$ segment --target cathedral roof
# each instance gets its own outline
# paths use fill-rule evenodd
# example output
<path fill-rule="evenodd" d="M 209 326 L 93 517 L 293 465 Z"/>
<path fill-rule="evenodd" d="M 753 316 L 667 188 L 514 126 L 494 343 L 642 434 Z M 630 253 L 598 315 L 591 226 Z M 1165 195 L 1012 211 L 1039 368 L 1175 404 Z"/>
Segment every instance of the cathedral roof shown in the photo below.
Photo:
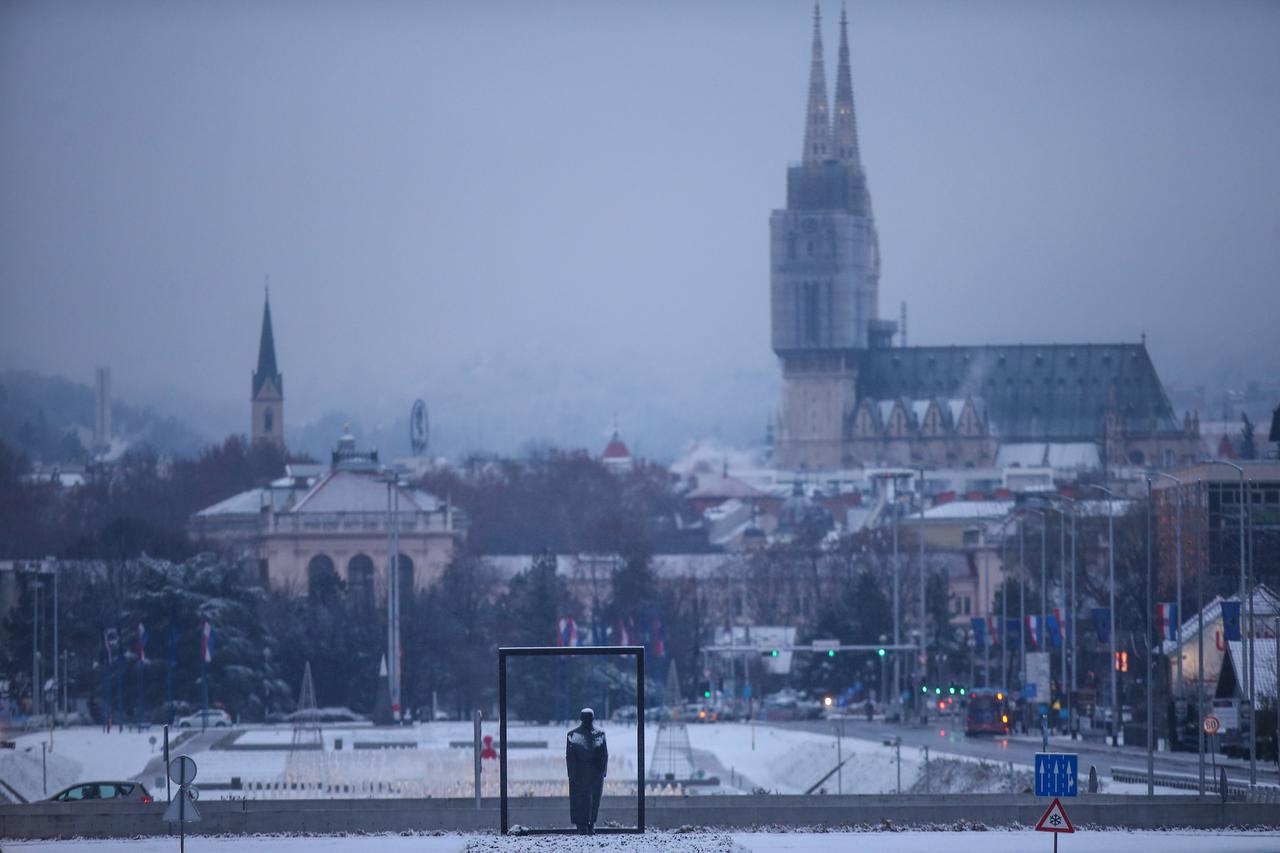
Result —
<path fill-rule="evenodd" d="M 992 433 L 1007 441 L 1051 441 L 1092 440 L 1101 432 L 1105 413 L 1113 408 L 1125 433 L 1178 432 L 1180 427 L 1144 344 L 1055 344 L 884 348 L 864 351 L 858 381 L 860 397 L 878 401 L 926 398 L 970 398 L 983 401 Z"/>
<path fill-rule="evenodd" d="M 629 450 L 626 445 L 621 439 L 619 433 L 615 430 L 603 453 L 602 458 L 606 460 L 617 459 L 615 460 L 630 459 L 631 455 Z"/>

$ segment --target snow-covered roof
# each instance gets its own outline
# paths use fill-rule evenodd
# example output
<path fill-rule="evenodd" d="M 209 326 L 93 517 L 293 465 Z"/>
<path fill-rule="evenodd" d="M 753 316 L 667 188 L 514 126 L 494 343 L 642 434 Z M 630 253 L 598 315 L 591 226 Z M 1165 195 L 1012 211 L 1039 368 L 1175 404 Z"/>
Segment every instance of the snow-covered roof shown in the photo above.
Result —
<path fill-rule="evenodd" d="M 944 520 L 998 518 L 1005 516 L 1012 510 L 1014 503 L 1011 499 L 1007 501 L 953 501 L 937 505 L 925 510 L 924 515 L 925 520 Z"/>
<path fill-rule="evenodd" d="M 734 477 L 724 474 L 719 477 L 700 479 L 698 487 L 693 490 L 686 496 L 690 499 L 750 499 L 768 497 L 765 493 Z"/>
<path fill-rule="evenodd" d="M 387 512 L 387 484 L 378 477 L 365 471 L 336 470 L 332 472 L 315 485 L 297 504 L 293 511 L 301 513 L 374 512 Z M 428 493 L 417 489 L 400 488 L 400 511 L 434 511 L 438 506 L 438 500 Z"/>
<path fill-rule="evenodd" d="M 951 421 L 953 424 L 958 422 L 963 412 L 966 400 L 962 399 L 953 399 L 946 400 L 946 404 L 951 416 Z"/>
<path fill-rule="evenodd" d="M 1259 584 L 1254 587 L 1252 604 L 1255 618 L 1270 623 L 1280 614 L 1280 598 L 1265 585 Z M 1237 596 L 1224 599 L 1224 596 L 1216 596 L 1203 608 L 1203 622 L 1207 629 L 1214 630 L 1213 626 L 1220 620 L 1223 600 L 1236 600 Z M 1184 644 L 1195 640 L 1200 620 L 1199 615 L 1193 610 L 1188 618 L 1183 621 L 1179 634 Z M 1170 640 L 1162 643 L 1163 651 L 1167 654 L 1174 653 L 1177 644 Z M 1244 611 L 1248 612 L 1247 602 Z"/>
<path fill-rule="evenodd" d="M 1266 699 L 1273 703 L 1277 695 L 1276 666 L 1276 642 L 1273 636 L 1263 639 L 1256 639 L 1251 645 L 1253 657 L 1253 667 L 1247 667 L 1244 655 L 1244 643 L 1240 641 L 1228 641 L 1231 662 L 1237 685 L 1246 685 L 1246 670 L 1250 670 L 1256 680 L 1254 694 L 1256 699 Z"/>
<path fill-rule="evenodd" d="M 912 416 L 916 425 L 922 425 L 932 401 L 927 399 L 922 400 L 913 400 L 911 403 Z"/>

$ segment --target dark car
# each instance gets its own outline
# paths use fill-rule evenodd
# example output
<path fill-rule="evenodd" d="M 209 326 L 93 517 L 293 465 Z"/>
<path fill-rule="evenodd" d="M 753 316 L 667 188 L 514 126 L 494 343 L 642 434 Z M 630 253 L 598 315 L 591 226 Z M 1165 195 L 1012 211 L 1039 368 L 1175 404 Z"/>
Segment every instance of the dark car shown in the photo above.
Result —
<path fill-rule="evenodd" d="M 104 782 L 87 782 L 74 785 L 52 796 L 49 801 L 72 803 L 112 801 L 119 802 L 134 801 L 146 804 L 153 802 L 153 798 L 141 783 L 124 781 L 108 781 Z"/>

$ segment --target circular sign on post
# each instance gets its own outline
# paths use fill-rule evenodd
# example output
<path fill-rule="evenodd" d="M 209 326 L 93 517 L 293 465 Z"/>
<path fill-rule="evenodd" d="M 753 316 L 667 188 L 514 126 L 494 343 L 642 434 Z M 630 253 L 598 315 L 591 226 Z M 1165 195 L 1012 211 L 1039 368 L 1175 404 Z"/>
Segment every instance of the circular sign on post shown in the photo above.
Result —
<path fill-rule="evenodd" d="M 197 776 L 197 767 L 195 761 L 188 756 L 182 755 L 173 759 L 168 766 L 169 778 L 178 785 L 189 785 Z"/>
<path fill-rule="evenodd" d="M 1220 720 L 1216 716 L 1209 715 L 1204 718 L 1203 723 L 1203 729 L 1206 734 L 1211 735 L 1215 734 L 1219 731 L 1221 724 Z"/>

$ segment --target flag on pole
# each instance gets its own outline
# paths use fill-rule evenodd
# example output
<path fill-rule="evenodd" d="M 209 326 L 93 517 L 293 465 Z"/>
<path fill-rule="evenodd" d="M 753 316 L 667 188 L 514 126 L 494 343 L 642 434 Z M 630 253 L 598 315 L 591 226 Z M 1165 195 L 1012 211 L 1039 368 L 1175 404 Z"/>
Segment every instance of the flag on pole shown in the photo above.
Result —
<path fill-rule="evenodd" d="M 976 649 L 982 649 L 986 648 L 988 642 L 987 631 L 987 624 L 986 620 L 980 617 L 972 617 L 971 622 L 974 638 L 974 644 Z"/>
<path fill-rule="evenodd" d="M 1027 615 L 1025 618 L 1029 643 L 1032 648 L 1038 649 L 1042 646 L 1040 633 L 1041 629 L 1041 616 Z"/>
<path fill-rule="evenodd" d="M 659 616 L 655 616 L 653 621 L 652 638 L 652 642 L 654 654 L 657 658 L 666 658 L 666 650 L 665 646 L 666 636 L 665 628 Z"/>
<path fill-rule="evenodd" d="M 1002 642 L 1000 637 L 997 617 L 989 616 L 987 619 L 987 631 L 992 644 L 998 644 Z"/>
<path fill-rule="evenodd" d="M 203 663 L 211 663 L 214 640 L 213 631 L 211 624 L 208 620 L 204 620 L 201 625 L 201 659 Z"/>
<path fill-rule="evenodd" d="M 137 654 L 140 663 L 146 663 L 146 647 L 148 640 L 148 635 L 143 623 L 138 623 L 137 630 Z"/>
<path fill-rule="evenodd" d="M 1110 608 L 1093 608 L 1092 613 L 1095 629 L 1099 642 L 1106 643 L 1110 640 Z"/>
<path fill-rule="evenodd" d="M 1159 603 L 1157 610 L 1157 616 L 1161 639 L 1168 641 L 1174 641 L 1176 637 L 1178 621 L 1177 603 Z"/>
<path fill-rule="evenodd" d="M 1061 632 L 1057 612 L 1057 607 L 1053 612 L 1045 617 L 1044 633 L 1047 634 L 1049 641 L 1053 648 L 1060 648 L 1062 643 Z"/>
<path fill-rule="evenodd" d="M 561 647 L 570 647 L 578 645 L 577 627 L 575 621 L 570 617 L 562 617 L 559 621 L 558 628 L 557 645 Z"/>
<path fill-rule="evenodd" d="M 1221 603 L 1224 637 L 1228 641 L 1238 641 L 1242 640 L 1241 629 L 1241 603 L 1237 601 L 1225 601 Z"/>
<path fill-rule="evenodd" d="M 1054 608 L 1053 612 L 1057 622 L 1061 641 L 1069 641 L 1071 638 L 1070 610 L 1065 611 L 1061 608 Z"/>

